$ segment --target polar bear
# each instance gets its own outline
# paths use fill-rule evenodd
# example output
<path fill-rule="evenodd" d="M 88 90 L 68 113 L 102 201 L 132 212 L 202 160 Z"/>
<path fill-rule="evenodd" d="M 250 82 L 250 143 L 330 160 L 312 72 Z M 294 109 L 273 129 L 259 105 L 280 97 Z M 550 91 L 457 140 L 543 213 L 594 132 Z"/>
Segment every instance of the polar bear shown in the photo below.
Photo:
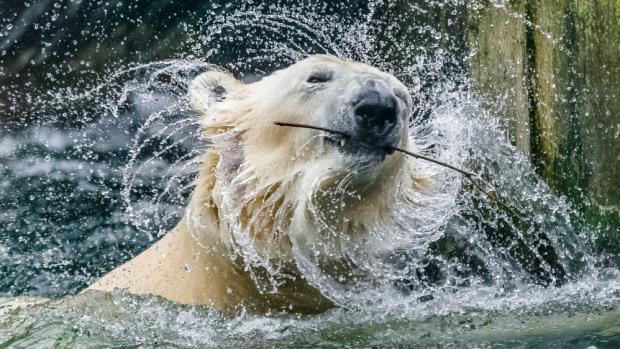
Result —
<path fill-rule="evenodd" d="M 422 184 L 402 153 L 392 153 L 390 147 L 408 148 L 411 144 L 408 129 L 408 120 L 412 107 L 412 100 L 406 87 L 393 76 L 368 65 L 324 55 L 309 57 L 251 84 L 244 84 L 224 72 L 212 71 L 201 74 L 190 84 L 189 100 L 200 115 L 204 136 L 212 143 L 203 158 L 195 189 L 181 222 L 155 245 L 94 283 L 89 290 L 125 289 L 132 293 L 158 295 L 181 304 L 205 304 L 227 313 L 285 311 L 301 313 L 319 313 L 335 305 L 297 269 L 296 254 L 309 253 L 320 261 L 319 269 L 339 270 L 339 248 L 322 243 L 322 238 L 334 230 L 349 237 L 363 237 L 372 226 L 380 226 L 385 217 L 391 216 L 396 200 L 404 200 L 401 187 L 414 188 Z M 277 121 L 316 125 L 346 132 L 349 138 L 315 130 L 275 126 Z M 270 278 L 274 266 L 282 276 L 274 289 L 266 290 L 260 282 Z"/>

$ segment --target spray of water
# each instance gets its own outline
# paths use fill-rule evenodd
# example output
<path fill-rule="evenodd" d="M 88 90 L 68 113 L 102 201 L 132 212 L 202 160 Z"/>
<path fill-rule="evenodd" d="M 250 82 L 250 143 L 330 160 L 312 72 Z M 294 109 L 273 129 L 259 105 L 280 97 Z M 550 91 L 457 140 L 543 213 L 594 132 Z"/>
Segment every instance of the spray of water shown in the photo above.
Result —
<path fill-rule="evenodd" d="M 79 88 L 64 87 L 27 93 L 28 116 L 4 127 L 0 141 L 0 158 L 3 236 L 0 240 L 1 289 L 4 295 L 28 294 L 50 296 L 74 293 L 97 276 L 137 253 L 172 227 L 184 212 L 204 150 L 211 145 L 201 135 L 197 116 L 186 101 L 187 86 L 198 73 L 215 68 L 211 63 L 223 62 L 217 69 L 229 70 L 250 80 L 316 52 L 368 62 L 397 76 L 406 83 L 419 104 L 410 124 L 410 135 L 421 153 L 480 174 L 497 190 L 497 195 L 535 224 L 524 223 L 475 190 L 457 173 L 413 159 L 407 161 L 432 185 L 425 191 L 401 188 L 411 200 L 396 203 L 389 221 L 377 222 L 365 239 L 355 239 L 326 225 L 325 239 L 317 242 L 325 251 L 337 251 L 345 267 L 332 273 L 316 256 L 295 248 L 293 258 L 302 275 L 342 309 L 311 319 L 300 317 L 255 317 L 243 314 L 232 321 L 208 310 L 180 308 L 155 299 L 116 294 L 74 302 L 73 312 L 66 312 L 66 301 L 28 308 L 41 334 L 95 333 L 101 344 L 151 343 L 156 337 L 189 347 L 239 345 L 248 337 L 263 343 L 301 343 L 326 344 L 315 335 L 323 330 L 334 342 L 354 336 L 348 329 L 361 328 L 373 342 L 397 332 L 398 343 L 442 336 L 434 328 L 449 328 L 459 335 L 463 322 L 477 327 L 491 326 L 501 312 L 514 312 L 515 318 L 579 310 L 598 311 L 617 306 L 620 279 L 616 270 L 599 268 L 591 243 L 595 231 L 580 224 L 579 217 L 565 198 L 557 195 L 536 175 L 527 158 L 511 145 L 498 120 L 502 116 L 482 107 L 482 99 L 470 90 L 466 75 L 440 77 L 453 58 L 440 47 L 441 34 L 424 24 L 411 29 L 432 43 L 420 48 L 397 44 L 415 62 L 409 66 L 395 68 L 377 53 L 379 29 L 374 21 L 381 3 L 372 3 L 353 18 L 331 16 L 310 5 L 245 5 L 221 15 L 215 10 L 181 29 L 188 38 L 182 58 L 110 68 L 109 73 L 78 82 Z M 264 292 L 276 292 L 284 268 L 256 250 L 245 228 L 231 224 L 238 255 L 269 273 Z M 222 56 L 246 37 L 263 40 L 258 44 L 248 43 L 246 51 L 237 60 Z M 0 329 L 7 338 L 23 332 L 29 326 L 26 320 Z M 309 206 L 310 218 L 319 225 L 327 219 L 320 210 L 312 210 L 312 193 Z M 332 197 L 336 206 L 347 188 L 347 176 Z M 231 215 L 239 211 L 235 200 L 229 198 Z M 422 15 L 426 9 L 413 7 L 406 10 Z M 113 322 L 104 309 L 116 310 Z M 435 81 L 433 88 L 424 87 L 424 81 Z M 57 318 L 65 319 L 62 327 L 54 325 Z M 20 273 L 35 276 L 26 280 L 16 275 Z M 79 344 L 81 336 L 67 336 Z M 378 324 L 382 332 L 371 329 Z"/>

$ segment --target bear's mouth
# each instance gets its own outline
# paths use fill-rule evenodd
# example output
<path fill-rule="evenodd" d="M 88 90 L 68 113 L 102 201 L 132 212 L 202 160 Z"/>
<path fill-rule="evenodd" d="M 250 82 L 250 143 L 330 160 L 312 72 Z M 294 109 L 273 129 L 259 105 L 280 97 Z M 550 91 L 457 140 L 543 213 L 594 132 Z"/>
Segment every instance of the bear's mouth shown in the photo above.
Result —
<path fill-rule="evenodd" d="M 334 147 L 342 154 L 354 157 L 363 158 L 370 160 L 383 161 L 386 157 L 394 152 L 394 147 L 382 146 L 369 143 L 357 138 L 351 137 L 346 137 L 338 135 L 323 135 L 324 143 Z"/>
<path fill-rule="evenodd" d="M 357 157 L 363 160 L 383 161 L 388 155 L 392 154 L 396 151 L 404 151 L 401 149 L 397 148 L 397 144 L 386 144 L 382 145 L 370 142 L 360 137 L 353 136 L 347 132 L 325 128 L 325 127 L 294 123 L 282 122 L 278 121 L 273 123 L 278 126 L 306 128 L 325 132 L 322 138 L 325 144 L 335 147 L 341 154 L 349 155 L 353 157 Z M 395 138 L 387 143 L 398 142 Z"/>

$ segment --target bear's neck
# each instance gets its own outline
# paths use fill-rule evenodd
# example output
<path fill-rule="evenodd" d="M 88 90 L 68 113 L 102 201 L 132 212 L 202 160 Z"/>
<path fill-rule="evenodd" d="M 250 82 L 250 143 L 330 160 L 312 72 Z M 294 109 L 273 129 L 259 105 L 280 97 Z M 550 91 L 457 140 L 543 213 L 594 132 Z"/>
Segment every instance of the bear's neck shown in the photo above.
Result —
<path fill-rule="evenodd" d="M 206 166 L 198 179 L 197 188 L 188 207 L 183 224 L 178 230 L 185 236 L 178 241 L 188 251 L 183 254 L 194 257 L 181 266 L 184 270 L 189 262 L 191 270 L 198 270 L 192 287 L 198 287 L 197 292 L 203 294 L 201 303 L 207 303 L 228 313 L 235 312 L 243 308 L 251 312 L 263 312 L 271 310 L 293 311 L 303 313 L 321 312 L 334 305 L 305 281 L 294 262 L 292 246 L 303 253 L 316 248 L 320 242 L 314 238 L 319 236 L 327 229 L 337 230 L 345 234 L 363 236 L 368 225 L 377 226 L 377 219 L 389 217 L 396 195 L 394 181 L 385 181 L 364 192 L 339 193 L 327 187 L 311 196 L 303 192 L 299 182 L 293 181 L 286 184 L 265 186 L 266 190 L 257 190 L 251 200 L 237 201 L 244 198 L 243 191 L 251 188 L 231 187 L 229 182 L 221 182 L 216 178 L 214 166 Z M 251 254 L 283 266 L 288 277 L 280 278 L 277 289 L 266 289 L 262 281 L 271 278 L 267 269 L 253 266 L 253 261 L 244 259 Z M 340 200 L 334 200 L 335 195 L 340 195 Z"/>

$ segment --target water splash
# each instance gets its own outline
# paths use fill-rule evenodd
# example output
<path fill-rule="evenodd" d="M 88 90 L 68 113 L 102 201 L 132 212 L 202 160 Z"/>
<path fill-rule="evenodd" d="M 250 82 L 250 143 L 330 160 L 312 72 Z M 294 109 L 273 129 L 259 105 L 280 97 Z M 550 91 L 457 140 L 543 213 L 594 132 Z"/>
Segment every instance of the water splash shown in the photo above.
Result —
<path fill-rule="evenodd" d="M 482 108 L 481 98 L 470 92 L 465 74 L 443 74 L 460 58 L 443 45 L 441 31 L 421 21 L 408 29 L 423 38 L 424 46 L 390 42 L 377 20 L 383 2 L 373 2 L 348 16 L 337 16 L 318 5 L 256 4 L 247 3 L 238 7 L 222 5 L 180 26 L 183 39 L 174 59 L 140 64 L 114 63 L 102 73 L 88 72 L 71 86 L 58 86 L 66 70 L 50 71 L 45 85 L 24 90 L 13 85 L 8 98 L 0 95 L 0 109 L 10 111 L 11 120 L 2 125 L 0 145 L 0 223 L 0 293 L 9 296 L 24 294 L 58 296 L 76 293 L 89 282 L 139 252 L 174 225 L 185 208 L 199 164 L 196 159 L 206 146 L 200 136 L 196 118 L 184 98 L 189 81 L 213 62 L 250 81 L 312 53 L 325 53 L 365 61 L 397 75 L 415 96 L 418 110 L 412 117 L 411 134 L 424 152 L 441 160 L 477 171 L 490 181 L 498 196 L 537 223 L 535 228 L 524 224 L 472 189 L 458 175 L 428 164 L 415 164 L 434 183 L 433 190 L 415 197 L 422 206 L 400 205 L 394 208 L 404 220 L 389 233 L 374 231 L 376 238 L 391 237 L 380 255 L 353 249 L 344 250 L 370 277 L 353 286 L 321 272 L 312 259 L 300 260 L 308 276 L 325 294 L 345 307 L 313 318 L 274 314 L 262 317 L 243 315 L 230 320 L 208 310 L 179 307 L 155 298 L 96 294 L 10 309 L 8 315 L 0 315 L 0 341 L 15 339 L 25 346 L 43 338 L 70 343 L 90 343 L 87 334 L 98 344 L 155 346 L 170 343 L 185 347 L 266 345 L 336 345 L 356 341 L 361 347 L 384 343 L 423 343 L 462 346 L 469 343 L 528 344 L 527 331 L 518 325 L 521 318 L 533 327 L 585 316 L 602 322 L 598 332 L 574 333 L 566 329 L 557 343 L 590 343 L 584 337 L 618 342 L 617 308 L 620 288 L 617 270 L 600 268 L 589 244 L 595 231 L 584 225 L 566 200 L 551 191 L 535 174 L 526 157 L 513 148 L 494 115 Z M 379 49 L 389 44 L 409 57 L 410 65 L 398 66 L 384 59 Z M 404 10 L 426 16 L 434 7 L 454 6 L 457 2 L 428 2 Z M 489 338 L 492 328 L 509 338 L 504 341 Z M 2 37 L 18 35 L 6 26 Z"/>

